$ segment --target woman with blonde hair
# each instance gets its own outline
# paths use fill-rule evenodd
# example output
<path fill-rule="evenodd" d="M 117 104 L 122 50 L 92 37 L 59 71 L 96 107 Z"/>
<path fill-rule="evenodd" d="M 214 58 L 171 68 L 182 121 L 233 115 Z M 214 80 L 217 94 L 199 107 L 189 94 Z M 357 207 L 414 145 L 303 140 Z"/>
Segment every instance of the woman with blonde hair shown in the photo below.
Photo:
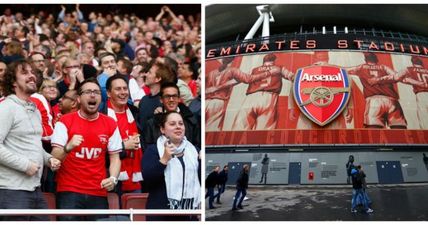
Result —
<path fill-rule="evenodd" d="M 57 98 L 59 91 L 58 91 L 56 82 L 48 79 L 44 79 L 37 93 L 35 93 L 31 96 L 31 100 L 35 103 L 41 114 L 43 131 L 42 140 L 46 141 L 50 141 L 50 137 L 53 132 L 53 125 L 52 120 L 53 120 L 51 104 L 49 103 L 53 100 Z"/>

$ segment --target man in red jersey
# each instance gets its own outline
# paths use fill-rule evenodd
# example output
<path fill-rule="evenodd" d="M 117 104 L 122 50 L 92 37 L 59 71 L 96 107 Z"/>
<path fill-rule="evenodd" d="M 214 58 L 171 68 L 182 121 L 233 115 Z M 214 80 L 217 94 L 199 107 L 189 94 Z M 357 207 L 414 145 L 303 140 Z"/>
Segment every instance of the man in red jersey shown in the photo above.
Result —
<path fill-rule="evenodd" d="M 293 73 L 285 68 L 275 65 L 276 55 L 271 52 L 263 57 L 263 65 L 253 69 L 251 74 L 254 76 L 260 74 L 270 71 L 269 75 L 261 79 L 249 83 L 244 100 L 239 111 L 237 113 L 233 123 L 232 129 L 237 130 L 268 130 L 275 129 L 278 119 L 278 115 L 276 107 L 278 103 L 278 99 L 282 88 L 282 78 L 291 80 L 294 75 Z M 276 70 L 272 68 L 281 68 Z"/>
<path fill-rule="evenodd" d="M 206 131 L 219 131 L 223 129 L 223 122 L 226 111 L 226 109 L 233 87 L 240 82 L 245 83 L 250 83 L 256 80 L 269 76 L 274 71 L 265 71 L 259 74 L 253 76 L 248 74 L 244 73 L 237 68 L 232 67 L 233 57 L 227 58 L 222 58 L 222 65 L 217 69 L 209 73 L 206 78 L 206 89 L 205 91 L 206 95 L 205 99 L 206 107 L 205 115 L 206 125 Z"/>
<path fill-rule="evenodd" d="M 56 124 L 54 132 L 51 142 L 53 147 L 52 154 L 63 161 L 63 167 L 57 172 L 57 207 L 60 209 L 108 209 L 107 192 L 113 190 L 118 181 L 118 177 L 121 165 L 119 154 L 122 149 L 122 142 L 118 127 L 115 121 L 111 118 L 97 112 L 101 101 L 101 90 L 99 85 L 95 79 L 87 79 L 81 85 L 78 91 L 79 95 L 78 100 L 81 106 L 79 111 L 63 115 Z M 94 220 L 105 217 L 105 215 L 97 215 L 84 217 L 74 216 L 61 216 L 58 220 L 79 220 L 83 219 Z M 109 156 L 109 175 L 107 175 L 105 166 L 107 151 Z"/>
<path fill-rule="evenodd" d="M 395 71 L 385 65 L 378 64 L 378 59 L 375 53 L 370 52 L 364 54 L 366 63 L 355 67 L 349 68 L 347 70 L 350 75 L 354 74 L 358 76 L 364 88 L 363 93 L 366 100 L 366 104 L 364 116 L 364 126 L 367 128 L 383 128 L 388 127 L 394 129 L 406 129 L 407 125 L 402 109 L 398 100 L 399 98 L 398 94 L 394 89 L 393 84 L 398 81 L 398 77 Z"/>
<path fill-rule="evenodd" d="M 428 129 L 428 69 L 425 68 L 422 61 L 420 57 L 416 56 L 412 56 L 411 61 L 413 66 L 408 67 L 402 71 L 400 71 L 398 75 L 399 79 L 404 83 L 409 84 L 413 86 L 413 90 L 416 96 L 417 106 L 417 115 L 419 120 L 418 125 L 419 123 L 421 129 Z"/>

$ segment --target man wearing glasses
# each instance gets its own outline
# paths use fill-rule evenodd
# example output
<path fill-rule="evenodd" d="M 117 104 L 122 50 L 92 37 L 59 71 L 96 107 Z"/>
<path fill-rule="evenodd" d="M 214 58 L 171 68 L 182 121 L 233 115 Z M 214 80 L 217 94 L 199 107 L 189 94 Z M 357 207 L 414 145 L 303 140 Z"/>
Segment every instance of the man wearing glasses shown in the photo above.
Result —
<path fill-rule="evenodd" d="M 161 105 L 160 99 L 160 95 L 159 95 L 162 83 L 170 82 L 174 81 L 175 76 L 171 69 L 167 65 L 160 63 L 156 63 L 152 65 L 148 73 L 143 74 L 143 79 L 145 86 L 149 87 L 150 91 L 150 94 L 144 96 L 141 100 L 139 104 L 139 108 L 138 125 L 141 131 L 146 125 L 148 120 L 153 117 L 155 109 Z"/>
<path fill-rule="evenodd" d="M 60 209 L 108 209 L 107 192 L 113 190 L 117 182 L 121 164 L 119 154 L 122 150 L 122 140 L 116 122 L 111 118 L 98 112 L 98 110 L 101 100 L 101 92 L 100 87 L 96 80 L 90 78 L 82 82 L 78 91 L 79 95 L 78 100 L 81 106 L 77 112 L 72 113 L 62 116 L 56 125 L 52 139 L 52 154 L 63 161 L 63 167 L 57 172 L 57 207 Z M 105 217 L 104 215 L 96 215 L 83 218 L 79 216 L 72 215 L 70 216 L 61 216 L 58 220 L 96 220 Z M 109 169 L 109 174 L 106 173 L 105 165 L 106 159 L 106 152 L 108 152 L 110 164 Z"/>
<path fill-rule="evenodd" d="M 43 53 L 39 52 L 31 52 L 30 55 L 32 67 L 33 65 L 39 73 L 42 74 L 44 79 L 50 79 L 50 77 L 48 73 L 48 69 L 45 63 L 45 56 Z"/>
<path fill-rule="evenodd" d="M 164 83 L 161 87 L 160 94 L 162 106 L 155 110 L 155 114 L 153 118 L 149 119 L 144 127 L 143 133 L 144 145 L 155 144 L 159 136 L 161 136 L 160 128 L 159 126 L 161 119 L 163 113 L 173 111 L 179 112 L 182 116 L 185 127 L 185 135 L 188 141 L 200 148 L 200 137 L 196 119 L 193 116 L 193 114 L 187 106 L 180 102 L 180 94 L 178 86 L 174 83 Z"/>

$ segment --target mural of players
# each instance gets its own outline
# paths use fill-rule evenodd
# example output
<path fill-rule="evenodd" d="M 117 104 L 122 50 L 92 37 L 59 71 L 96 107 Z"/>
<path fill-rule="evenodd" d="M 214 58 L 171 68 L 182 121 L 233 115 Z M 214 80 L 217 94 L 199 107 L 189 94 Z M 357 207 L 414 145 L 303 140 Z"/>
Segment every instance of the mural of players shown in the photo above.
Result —
<path fill-rule="evenodd" d="M 367 128 L 384 128 L 388 127 L 392 129 L 407 129 L 407 124 L 402 109 L 398 100 L 399 98 L 398 94 L 394 89 L 394 83 L 398 82 L 398 77 L 395 71 L 385 65 L 378 64 L 378 59 L 375 53 L 370 52 L 368 53 L 364 53 L 364 58 L 366 63 L 353 67 L 347 69 L 349 75 L 354 74 L 358 76 L 364 88 L 363 92 L 366 102 L 364 117 L 364 126 Z"/>
<path fill-rule="evenodd" d="M 252 69 L 251 75 L 259 75 L 267 72 L 268 76 L 250 83 L 249 84 L 242 104 L 234 120 L 232 127 L 233 130 L 268 130 L 275 129 L 278 119 L 278 113 L 276 107 L 278 102 L 278 98 L 282 88 L 282 78 L 291 80 L 294 74 L 284 67 L 279 68 L 275 63 L 277 56 L 271 53 L 264 56 L 263 61 L 263 65 Z M 275 71 L 272 69 L 279 69 Z"/>
<path fill-rule="evenodd" d="M 417 109 L 417 115 L 419 120 L 419 124 L 421 129 L 428 129 L 428 69 L 425 68 L 422 61 L 420 57 L 416 56 L 411 57 L 412 66 L 408 67 L 405 69 L 399 72 L 398 76 L 400 80 L 404 83 L 409 84 L 413 86 L 413 91 L 416 95 Z"/>
<path fill-rule="evenodd" d="M 227 104 L 233 87 L 240 82 L 245 83 L 250 83 L 255 81 L 255 80 L 263 78 L 269 75 L 272 71 L 265 71 L 255 76 L 244 73 L 238 69 L 231 66 L 234 58 L 230 57 L 228 58 L 223 58 L 221 66 L 217 69 L 207 74 L 206 81 L 206 89 L 205 93 L 206 95 L 205 99 L 206 107 L 205 115 L 206 125 L 206 131 L 217 131 L 222 130 L 224 117 Z M 273 72 L 280 70 L 277 68 L 273 70 Z"/>

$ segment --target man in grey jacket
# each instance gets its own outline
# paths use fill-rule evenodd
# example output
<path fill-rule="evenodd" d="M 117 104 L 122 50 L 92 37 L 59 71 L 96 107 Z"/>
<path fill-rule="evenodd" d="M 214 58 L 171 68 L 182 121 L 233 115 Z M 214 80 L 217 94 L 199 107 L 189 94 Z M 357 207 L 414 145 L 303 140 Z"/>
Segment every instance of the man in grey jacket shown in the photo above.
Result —
<path fill-rule="evenodd" d="M 20 60 L 11 64 L 2 84 L 6 99 L 0 103 L 0 205 L 0 209 L 47 209 L 47 204 L 42 193 L 40 188 L 43 165 L 49 166 L 53 170 L 60 168 L 60 161 L 44 151 L 41 140 L 42 134 L 42 127 L 41 116 L 35 105 L 30 100 L 30 95 L 37 91 L 36 78 L 29 63 L 24 60 Z M 0 220 L 48 220 L 47 216 L 16 216 L 12 217 L 0 216 Z"/>

